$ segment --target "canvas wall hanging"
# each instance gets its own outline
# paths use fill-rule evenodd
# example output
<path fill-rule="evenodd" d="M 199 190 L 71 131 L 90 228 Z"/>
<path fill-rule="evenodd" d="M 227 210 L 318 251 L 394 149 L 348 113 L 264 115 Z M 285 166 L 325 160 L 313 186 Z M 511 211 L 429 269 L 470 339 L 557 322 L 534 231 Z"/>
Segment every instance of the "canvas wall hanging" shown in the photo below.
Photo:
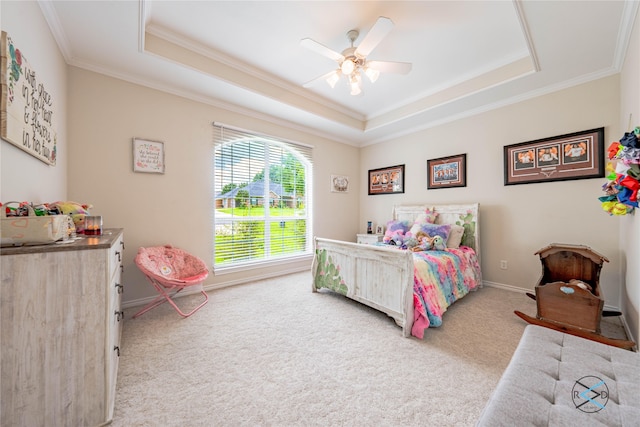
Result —
<path fill-rule="evenodd" d="M 1 35 L 1 58 L 0 83 L 1 89 L 0 104 L 0 136 L 5 140 L 44 162 L 50 165 L 55 165 L 56 161 L 57 140 L 55 123 L 57 119 L 53 98 L 48 88 L 40 79 L 19 48 L 15 46 L 11 38 L 3 31 Z"/>

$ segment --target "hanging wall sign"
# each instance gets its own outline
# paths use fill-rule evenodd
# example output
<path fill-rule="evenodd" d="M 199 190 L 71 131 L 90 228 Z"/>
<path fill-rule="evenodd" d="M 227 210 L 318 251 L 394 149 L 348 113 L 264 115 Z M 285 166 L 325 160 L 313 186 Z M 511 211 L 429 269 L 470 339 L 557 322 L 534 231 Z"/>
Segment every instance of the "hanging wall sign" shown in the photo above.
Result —
<path fill-rule="evenodd" d="M 54 110 L 54 102 L 51 94 L 29 63 L 21 50 L 14 45 L 12 40 L 4 30 L 1 34 L 1 57 L 0 84 L 1 88 L 0 129 L 0 136 L 5 140 L 44 162 L 54 166 L 56 162 L 56 131 L 55 124 L 57 117 Z"/>
<path fill-rule="evenodd" d="M 161 142 L 142 139 L 138 138 L 133 138 L 133 166 L 134 172 L 158 173 L 163 174 L 165 169 L 164 162 L 164 144 Z"/>

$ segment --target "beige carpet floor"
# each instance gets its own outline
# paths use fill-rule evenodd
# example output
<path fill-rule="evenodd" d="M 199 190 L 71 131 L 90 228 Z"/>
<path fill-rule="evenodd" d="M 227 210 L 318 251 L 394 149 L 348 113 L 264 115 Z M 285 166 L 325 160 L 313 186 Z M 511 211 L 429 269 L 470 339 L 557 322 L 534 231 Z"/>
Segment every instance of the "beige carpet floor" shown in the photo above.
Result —
<path fill-rule="evenodd" d="M 423 340 L 402 337 L 401 329 L 386 315 L 330 292 L 312 293 L 310 273 L 301 273 L 209 292 L 210 302 L 190 318 L 182 319 L 167 303 L 135 319 L 130 319 L 136 309 L 127 309 L 123 332 L 113 426 L 473 426 L 513 354 L 526 324 L 512 313 L 516 309 L 535 316 L 535 302 L 522 294 L 489 287 L 474 292 L 455 304 L 445 313 L 442 327 L 428 329 Z M 178 304 L 185 309 L 196 304 L 199 296 L 178 298 Z M 608 318 L 609 329 L 620 329 L 619 318 Z"/>

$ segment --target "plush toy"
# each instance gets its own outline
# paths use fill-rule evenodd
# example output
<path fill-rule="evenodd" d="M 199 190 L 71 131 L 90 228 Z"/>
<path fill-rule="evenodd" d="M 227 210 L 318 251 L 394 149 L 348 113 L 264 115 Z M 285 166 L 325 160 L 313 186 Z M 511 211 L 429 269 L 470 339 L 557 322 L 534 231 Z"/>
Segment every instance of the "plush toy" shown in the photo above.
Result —
<path fill-rule="evenodd" d="M 414 250 L 414 248 L 418 246 L 418 241 L 415 237 L 411 236 L 407 237 L 407 235 L 405 235 L 405 238 L 403 243 L 406 248 L 410 250 Z"/>
<path fill-rule="evenodd" d="M 433 250 L 444 251 L 446 248 L 446 244 L 444 240 L 441 236 L 437 235 L 433 237 L 432 242 L 432 248 Z"/>
<path fill-rule="evenodd" d="M 82 204 L 71 201 L 59 201 L 57 202 L 49 203 L 48 206 L 49 211 L 57 211 L 61 214 L 70 215 L 76 228 L 76 233 L 84 233 L 84 220 L 85 216 L 89 215 L 89 210 L 93 206 L 89 204 Z"/>
<path fill-rule="evenodd" d="M 389 240 L 389 244 L 402 247 L 404 244 L 404 233 L 401 231 L 399 231 L 393 235 L 392 236 L 390 242 Z"/>
<path fill-rule="evenodd" d="M 387 229 L 383 238 L 383 243 L 399 246 L 404 245 L 405 235 L 409 229 L 408 223 L 404 221 L 389 221 L 387 224 Z"/>
<path fill-rule="evenodd" d="M 422 231 L 418 231 L 415 238 L 417 244 L 410 248 L 413 252 L 422 251 L 426 251 L 432 249 L 433 245 L 433 239 L 426 233 Z"/>

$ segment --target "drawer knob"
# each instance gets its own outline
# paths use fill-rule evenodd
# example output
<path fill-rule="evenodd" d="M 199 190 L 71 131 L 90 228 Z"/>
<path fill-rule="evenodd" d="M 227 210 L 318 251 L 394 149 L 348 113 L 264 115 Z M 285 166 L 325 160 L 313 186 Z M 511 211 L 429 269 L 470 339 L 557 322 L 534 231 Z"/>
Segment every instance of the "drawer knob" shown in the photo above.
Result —
<path fill-rule="evenodd" d="M 124 311 L 115 311 L 116 318 L 118 322 L 124 318 Z"/>
<path fill-rule="evenodd" d="M 125 287 L 121 284 L 116 283 L 115 288 L 116 286 L 117 292 L 118 294 L 122 294 L 123 292 L 123 288 Z"/>
<path fill-rule="evenodd" d="M 117 356 L 120 357 L 120 350 L 119 346 L 114 346 L 114 351 L 116 351 Z"/>
<path fill-rule="evenodd" d="M 121 262 L 121 253 L 120 251 L 116 251 L 115 254 L 116 254 L 118 258 L 118 262 Z"/>

